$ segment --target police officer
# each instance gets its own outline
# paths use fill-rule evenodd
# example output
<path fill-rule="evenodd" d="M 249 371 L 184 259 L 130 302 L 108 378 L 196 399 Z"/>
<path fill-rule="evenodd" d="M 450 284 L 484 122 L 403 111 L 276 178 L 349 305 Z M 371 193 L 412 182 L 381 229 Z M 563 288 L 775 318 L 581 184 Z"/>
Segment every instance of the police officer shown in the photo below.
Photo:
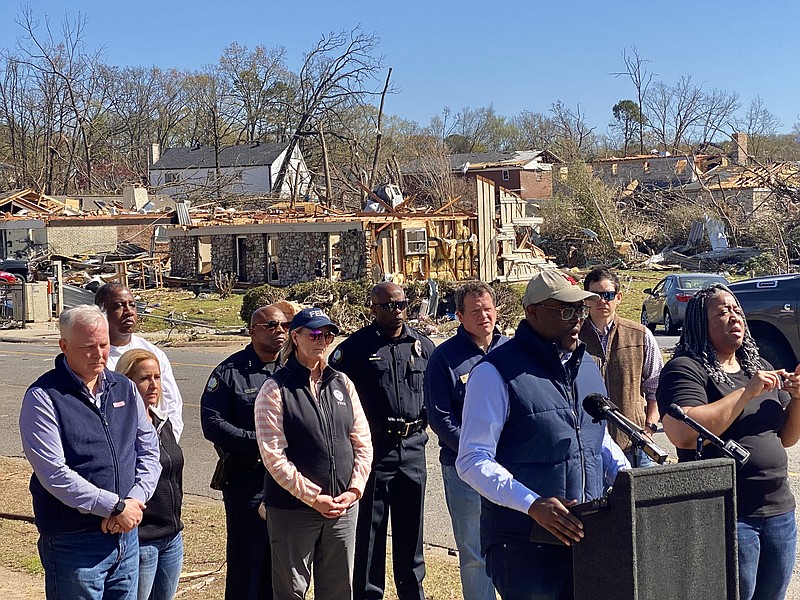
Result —
<path fill-rule="evenodd" d="M 277 368 L 278 352 L 286 339 L 289 324 L 283 312 L 274 305 L 258 308 L 252 315 L 249 328 L 251 342 L 243 349 L 233 354 L 216 367 L 209 378 L 201 400 L 201 422 L 204 436 L 214 444 L 220 458 L 210 487 L 222 490 L 226 516 L 227 540 L 227 570 L 225 600 L 260 600 L 272 598 L 271 564 L 266 524 L 258 512 L 263 496 L 265 470 L 261 461 L 255 433 L 254 406 L 256 396 L 263 383 Z"/>
<path fill-rule="evenodd" d="M 375 322 L 356 332 L 338 346 L 331 358 L 331 365 L 346 374 L 354 383 L 371 428 L 374 452 L 372 471 L 360 503 L 356 540 L 354 591 L 354 600 L 379 599 L 383 597 L 385 582 L 386 537 L 390 510 L 392 515 L 394 579 L 399 600 L 424 600 L 422 583 L 425 567 L 422 549 L 423 509 L 426 479 L 425 445 L 427 440 L 423 392 L 423 381 L 428 359 L 434 348 L 433 343 L 424 335 L 405 324 L 408 304 L 403 289 L 396 284 L 385 282 L 374 287 L 371 293 L 371 308 Z"/>

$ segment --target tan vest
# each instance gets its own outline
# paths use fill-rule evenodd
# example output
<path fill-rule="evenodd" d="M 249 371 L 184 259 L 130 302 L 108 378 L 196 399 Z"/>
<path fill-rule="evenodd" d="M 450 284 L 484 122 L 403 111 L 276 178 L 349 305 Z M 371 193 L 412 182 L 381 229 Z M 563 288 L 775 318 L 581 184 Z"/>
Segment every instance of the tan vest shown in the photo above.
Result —
<path fill-rule="evenodd" d="M 602 344 L 589 319 L 584 322 L 580 334 L 580 339 L 586 344 L 588 352 L 597 358 L 612 402 L 617 405 L 621 412 L 638 426 L 644 428 L 646 416 L 645 412 L 646 402 L 641 388 L 645 354 L 645 328 L 640 324 L 616 315 L 609 336 L 606 353 L 603 352 Z M 624 451 L 630 450 L 631 444 L 629 438 L 616 430 L 613 426 L 608 426 L 613 438 Z"/>

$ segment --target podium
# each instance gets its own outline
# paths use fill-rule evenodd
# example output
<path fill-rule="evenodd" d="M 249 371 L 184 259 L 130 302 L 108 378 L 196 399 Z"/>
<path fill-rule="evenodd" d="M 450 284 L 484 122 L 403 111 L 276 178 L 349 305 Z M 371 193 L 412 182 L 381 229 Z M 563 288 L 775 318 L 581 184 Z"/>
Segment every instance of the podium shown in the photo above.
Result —
<path fill-rule="evenodd" d="M 574 600 L 739 600 L 736 523 L 735 462 L 729 459 L 705 460 L 620 472 L 606 502 L 583 505 L 584 511 L 579 517 L 584 525 L 585 538 L 573 546 Z M 536 524 L 539 533 L 531 534 L 533 539 L 549 536 L 551 542 L 560 543 L 548 532 Z"/>

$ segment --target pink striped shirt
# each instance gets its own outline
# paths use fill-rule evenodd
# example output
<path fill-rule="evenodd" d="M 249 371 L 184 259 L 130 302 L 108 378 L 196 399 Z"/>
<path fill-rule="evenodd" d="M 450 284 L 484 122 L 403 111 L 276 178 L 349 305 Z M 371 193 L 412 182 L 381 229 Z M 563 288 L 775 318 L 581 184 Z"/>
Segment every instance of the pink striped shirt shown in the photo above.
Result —
<path fill-rule="evenodd" d="M 263 463 L 274 480 L 291 494 L 311 507 L 322 489 L 299 472 L 294 464 L 288 460 L 285 451 L 287 444 L 283 429 L 283 405 L 280 389 L 274 379 L 270 378 L 265 381 L 258 394 L 255 403 L 255 417 L 256 435 Z M 373 453 L 370 430 L 355 388 L 351 380 L 342 374 L 352 403 L 354 422 L 350 437 L 354 452 L 354 467 L 348 489 L 356 490 L 359 498 L 362 496 L 371 468 Z M 317 401 L 321 383 L 320 381 L 315 384 L 309 381 L 312 395 Z M 323 370 L 326 364 L 319 365 Z"/>

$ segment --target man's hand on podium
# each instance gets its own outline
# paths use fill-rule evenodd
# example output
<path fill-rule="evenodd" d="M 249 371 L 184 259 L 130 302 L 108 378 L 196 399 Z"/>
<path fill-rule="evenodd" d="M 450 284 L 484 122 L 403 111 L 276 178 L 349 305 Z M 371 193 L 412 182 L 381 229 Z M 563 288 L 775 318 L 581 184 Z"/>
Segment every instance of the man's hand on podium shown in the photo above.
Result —
<path fill-rule="evenodd" d="M 584 535 L 582 522 L 569 512 L 568 508 L 577 504 L 577 500 L 569 500 L 554 497 L 546 498 L 539 497 L 530 507 L 528 513 L 539 525 L 546 529 L 567 546 L 571 546 L 573 542 L 580 542 Z"/>

